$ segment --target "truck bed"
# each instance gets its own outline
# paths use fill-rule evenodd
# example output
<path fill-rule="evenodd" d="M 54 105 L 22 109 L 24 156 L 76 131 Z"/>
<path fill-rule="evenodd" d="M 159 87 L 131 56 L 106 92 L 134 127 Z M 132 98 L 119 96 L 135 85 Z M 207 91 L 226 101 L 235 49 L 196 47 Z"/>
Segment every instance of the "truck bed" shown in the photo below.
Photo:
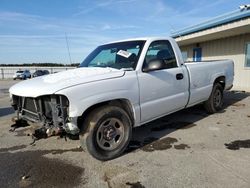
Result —
<path fill-rule="evenodd" d="M 189 73 L 190 85 L 190 97 L 188 106 L 192 106 L 204 100 L 209 97 L 210 94 L 212 89 L 214 80 L 219 77 L 225 77 L 225 89 L 229 89 L 232 87 L 233 81 L 234 72 L 233 71 L 234 64 L 232 60 L 218 60 L 214 61 L 209 61 L 191 62 L 185 63 L 185 67 L 186 66 Z"/>

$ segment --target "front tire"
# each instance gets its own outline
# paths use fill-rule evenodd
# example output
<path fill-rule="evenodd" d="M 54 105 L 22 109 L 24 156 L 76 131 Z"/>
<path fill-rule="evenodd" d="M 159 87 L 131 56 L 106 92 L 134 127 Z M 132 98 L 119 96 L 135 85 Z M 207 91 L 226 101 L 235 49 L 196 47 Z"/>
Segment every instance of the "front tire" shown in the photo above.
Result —
<path fill-rule="evenodd" d="M 215 83 L 213 87 L 212 91 L 208 100 L 206 102 L 205 100 L 204 106 L 207 112 L 211 114 L 215 113 L 222 109 L 223 101 L 223 88 L 221 84 L 219 83 Z"/>
<path fill-rule="evenodd" d="M 86 127 L 86 131 L 81 134 L 80 137 L 82 147 L 84 148 L 86 147 L 89 153 L 96 159 L 104 161 L 112 159 L 117 157 L 121 155 L 127 147 L 131 138 L 132 132 L 132 124 L 130 119 L 128 115 L 122 108 L 115 106 L 104 106 L 98 108 L 94 110 L 90 113 L 85 121 L 84 120 L 83 128 Z"/>

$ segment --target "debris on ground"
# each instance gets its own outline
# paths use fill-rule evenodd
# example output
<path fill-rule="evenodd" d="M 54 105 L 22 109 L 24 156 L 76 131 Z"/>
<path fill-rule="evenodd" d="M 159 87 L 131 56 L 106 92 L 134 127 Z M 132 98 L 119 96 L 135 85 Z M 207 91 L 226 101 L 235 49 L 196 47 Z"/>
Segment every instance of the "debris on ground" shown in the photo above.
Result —
<path fill-rule="evenodd" d="M 232 150 L 239 150 L 241 148 L 250 148 L 250 139 L 246 140 L 237 140 L 232 142 L 228 144 L 225 144 L 226 148 Z"/>
<path fill-rule="evenodd" d="M 12 118 L 12 122 L 14 122 L 15 123 L 11 125 L 11 129 L 8 131 L 13 132 L 16 130 L 16 129 L 22 127 L 26 127 L 30 125 L 26 122 L 28 121 L 20 120 L 19 120 L 15 117 L 14 117 Z"/>

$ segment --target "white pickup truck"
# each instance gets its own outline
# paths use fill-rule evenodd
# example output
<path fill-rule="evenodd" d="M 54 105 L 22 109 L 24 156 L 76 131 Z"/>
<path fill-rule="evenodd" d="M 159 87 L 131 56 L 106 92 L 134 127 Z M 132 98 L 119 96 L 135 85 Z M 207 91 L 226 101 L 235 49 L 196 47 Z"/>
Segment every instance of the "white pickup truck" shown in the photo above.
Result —
<path fill-rule="evenodd" d="M 100 160 L 108 160 L 121 155 L 128 145 L 132 134 L 132 128 L 143 124 L 177 111 L 200 103 L 204 103 L 205 108 L 210 114 L 222 109 L 223 91 L 232 87 L 234 76 L 234 64 L 232 60 L 227 60 L 204 62 L 198 62 L 184 63 L 182 57 L 180 50 L 174 39 L 170 38 L 138 38 L 114 42 L 102 45 L 98 47 L 81 63 L 79 68 L 45 76 L 21 82 L 11 87 L 9 91 L 12 99 L 12 104 L 17 113 L 17 118 L 20 119 L 40 124 L 45 130 L 60 129 L 72 134 L 80 134 L 81 142 L 84 148 L 86 146 L 90 154 L 94 157 Z"/>

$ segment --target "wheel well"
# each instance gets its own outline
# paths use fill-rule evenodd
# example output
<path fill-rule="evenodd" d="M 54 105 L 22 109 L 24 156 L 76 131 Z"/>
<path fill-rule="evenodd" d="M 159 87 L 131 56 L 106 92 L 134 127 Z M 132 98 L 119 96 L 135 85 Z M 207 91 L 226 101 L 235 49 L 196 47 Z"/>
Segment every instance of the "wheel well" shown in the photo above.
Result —
<path fill-rule="evenodd" d="M 217 83 L 221 84 L 222 88 L 223 86 L 223 91 L 225 87 L 226 82 L 225 84 L 225 76 L 221 76 L 217 78 L 216 78 L 214 82 L 214 84 Z"/>
<path fill-rule="evenodd" d="M 130 118 L 132 122 L 132 127 L 134 124 L 135 120 L 133 111 L 130 101 L 126 99 L 114 99 L 116 100 L 112 100 L 99 103 L 94 105 L 90 107 L 86 110 L 83 112 L 82 116 L 79 117 L 77 121 L 77 124 L 80 129 L 85 119 L 88 115 L 91 112 L 95 109 L 102 106 L 109 105 L 121 107 L 122 109 L 126 111 Z"/>

